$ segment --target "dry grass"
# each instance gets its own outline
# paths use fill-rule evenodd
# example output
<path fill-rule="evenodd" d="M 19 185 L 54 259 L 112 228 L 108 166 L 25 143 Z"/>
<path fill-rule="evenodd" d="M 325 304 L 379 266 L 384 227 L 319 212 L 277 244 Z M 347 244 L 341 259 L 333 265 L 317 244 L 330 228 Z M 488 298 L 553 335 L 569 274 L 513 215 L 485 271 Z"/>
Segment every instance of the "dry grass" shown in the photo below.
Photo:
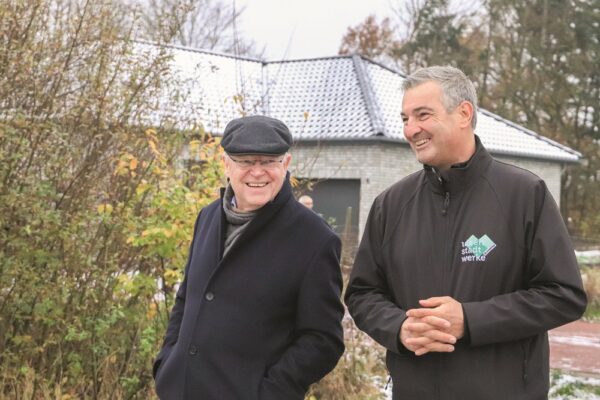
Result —
<path fill-rule="evenodd" d="M 582 268 L 582 275 L 584 288 L 588 297 L 588 305 L 583 319 L 595 321 L 600 321 L 600 265 L 595 267 L 586 267 Z"/>
<path fill-rule="evenodd" d="M 389 377 L 385 365 L 385 350 L 368 336 L 357 328 L 347 311 L 343 321 L 344 333 L 345 351 L 336 368 L 322 380 L 311 387 L 305 398 L 307 400 L 379 400 L 384 398 L 383 389 Z M 342 271 L 344 282 L 344 292 L 346 287 L 351 269 L 352 261 L 342 264 Z"/>
<path fill-rule="evenodd" d="M 350 317 L 346 315 L 344 319 L 344 333 L 346 350 L 335 369 L 317 384 L 313 385 L 306 396 L 306 400 L 378 400 L 384 398 L 382 391 L 387 379 L 387 372 L 384 359 L 385 355 L 385 350 L 362 332 L 357 329 Z"/>

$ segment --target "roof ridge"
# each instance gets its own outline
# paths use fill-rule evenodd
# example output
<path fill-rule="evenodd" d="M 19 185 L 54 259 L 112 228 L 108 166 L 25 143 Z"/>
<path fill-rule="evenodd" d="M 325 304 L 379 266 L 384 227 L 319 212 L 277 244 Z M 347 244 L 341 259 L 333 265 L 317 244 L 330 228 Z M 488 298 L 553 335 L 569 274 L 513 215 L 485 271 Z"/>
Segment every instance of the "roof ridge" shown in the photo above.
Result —
<path fill-rule="evenodd" d="M 363 64 L 362 58 L 358 55 L 353 55 L 352 60 L 357 77 L 359 85 L 371 124 L 376 136 L 386 136 L 386 129 L 377 100 L 376 96 L 373 89 L 370 77 Z"/>
<path fill-rule="evenodd" d="M 360 55 L 360 56 L 364 62 L 365 61 L 397 75 L 398 75 L 404 79 L 408 76 L 404 73 L 400 71 L 381 62 L 376 61 L 364 56 Z"/>

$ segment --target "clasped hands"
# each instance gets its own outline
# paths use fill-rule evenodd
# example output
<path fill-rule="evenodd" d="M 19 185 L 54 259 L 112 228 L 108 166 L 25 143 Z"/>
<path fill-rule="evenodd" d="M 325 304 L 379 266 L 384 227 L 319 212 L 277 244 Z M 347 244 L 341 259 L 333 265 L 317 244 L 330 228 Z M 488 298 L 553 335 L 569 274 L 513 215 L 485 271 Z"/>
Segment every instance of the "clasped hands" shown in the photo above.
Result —
<path fill-rule="evenodd" d="M 464 334 L 464 318 L 462 306 L 459 302 L 448 296 L 442 297 L 434 297 L 418 301 L 423 308 L 411 309 L 406 312 L 407 318 L 403 323 L 400 330 L 400 341 L 409 351 L 414 352 L 415 355 L 420 356 L 430 352 L 450 352 L 454 351 L 454 345 L 458 339 L 462 338 Z"/>

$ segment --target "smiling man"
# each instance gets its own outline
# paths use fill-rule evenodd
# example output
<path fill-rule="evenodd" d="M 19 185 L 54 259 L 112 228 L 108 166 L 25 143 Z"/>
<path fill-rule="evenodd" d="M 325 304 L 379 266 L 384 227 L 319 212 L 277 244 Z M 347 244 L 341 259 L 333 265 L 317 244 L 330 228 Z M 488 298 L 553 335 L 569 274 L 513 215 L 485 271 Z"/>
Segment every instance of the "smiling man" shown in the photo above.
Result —
<path fill-rule="evenodd" d="M 454 400 L 530 400 L 547 399 L 549 386 L 548 330 L 581 317 L 586 305 L 586 298 L 570 239 L 558 209 L 543 180 L 528 171 L 494 160 L 475 134 L 477 97 L 473 85 L 460 70 L 450 67 L 431 67 L 417 71 L 405 79 L 402 109 L 405 137 L 424 169 L 396 183 L 377 197 L 371 209 L 344 299 L 357 326 L 387 348 L 386 363 L 393 381 L 393 399 Z"/>
<path fill-rule="evenodd" d="M 260 400 L 303 399 L 308 387 L 334 368 L 344 349 L 342 325 L 343 307 L 340 300 L 342 280 L 339 266 L 340 240 L 322 219 L 294 199 L 287 170 L 291 160 L 288 152 L 293 138 L 284 122 L 264 116 L 251 116 L 233 120 L 226 126 L 221 144 L 224 150 L 223 161 L 229 184 L 219 199 L 202 210 L 197 219 L 183 282 L 178 290 L 164 342 L 153 368 L 157 394 L 161 399 L 240 400 Z"/>

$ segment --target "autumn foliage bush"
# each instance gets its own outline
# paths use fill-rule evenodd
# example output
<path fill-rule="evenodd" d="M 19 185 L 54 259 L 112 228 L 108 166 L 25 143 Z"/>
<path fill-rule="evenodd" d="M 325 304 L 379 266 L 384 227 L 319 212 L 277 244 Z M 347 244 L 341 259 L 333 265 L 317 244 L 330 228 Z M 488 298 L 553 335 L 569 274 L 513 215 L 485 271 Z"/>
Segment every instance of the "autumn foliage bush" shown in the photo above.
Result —
<path fill-rule="evenodd" d="M 158 51 L 146 51 L 132 40 L 137 18 L 115 1 L 9 0 L 0 4 L 0 398 L 29 399 L 111 399 L 150 398 L 152 394 L 151 364 L 162 339 L 169 310 L 174 297 L 174 286 L 180 279 L 197 211 L 215 197 L 220 181 L 219 149 L 216 143 L 192 116 L 171 115 L 158 107 L 167 100 L 177 109 L 177 96 L 168 97 L 179 84 L 169 75 L 169 55 Z M 192 168 L 179 161 L 183 147 L 197 161 Z"/>

